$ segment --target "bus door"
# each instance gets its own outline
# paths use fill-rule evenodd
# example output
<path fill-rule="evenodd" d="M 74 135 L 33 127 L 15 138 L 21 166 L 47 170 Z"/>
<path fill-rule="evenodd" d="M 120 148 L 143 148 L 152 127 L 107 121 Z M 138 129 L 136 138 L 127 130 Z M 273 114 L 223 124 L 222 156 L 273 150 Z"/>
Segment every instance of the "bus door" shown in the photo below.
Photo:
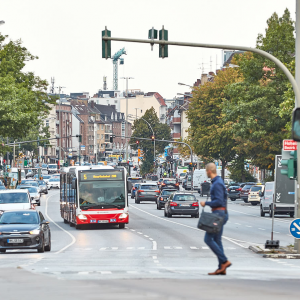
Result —
<path fill-rule="evenodd" d="M 68 186 L 68 198 L 69 216 L 68 221 L 74 224 L 75 224 L 76 216 L 76 202 L 77 196 L 76 198 L 77 192 L 76 194 L 77 189 L 76 184 L 74 188 L 73 187 L 74 184 L 72 184 L 76 179 L 75 175 L 73 174 L 68 174 L 67 178 Z"/>

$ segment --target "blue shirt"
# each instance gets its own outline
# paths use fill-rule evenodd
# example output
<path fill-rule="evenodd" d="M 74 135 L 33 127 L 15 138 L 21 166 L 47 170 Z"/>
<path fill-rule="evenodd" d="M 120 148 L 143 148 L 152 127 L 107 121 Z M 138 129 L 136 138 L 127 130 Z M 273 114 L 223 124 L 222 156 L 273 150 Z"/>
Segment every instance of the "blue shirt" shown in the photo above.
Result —
<path fill-rule="evenodd" d="M 212 208 L 222 207 L 226 207 L 227 197 L 227 191 L 223 181 L 221 177 L 220 176 L 216 176 L 213 180 L 212 178 L 212 183 L 210 192 L 211 196 L 211 200 L 210 202 L 206 202 L 206 205 L 210 206 Z"/>

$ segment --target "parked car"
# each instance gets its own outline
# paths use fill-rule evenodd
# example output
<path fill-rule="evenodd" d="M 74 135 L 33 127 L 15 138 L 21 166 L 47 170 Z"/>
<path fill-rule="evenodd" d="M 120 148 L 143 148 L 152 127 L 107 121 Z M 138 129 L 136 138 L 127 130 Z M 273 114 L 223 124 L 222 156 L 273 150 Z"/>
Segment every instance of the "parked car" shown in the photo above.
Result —
<path fill-rule="evenodd" d="M 40 186 L 41 192 L 41 193 L 48 194 L 48 192 L 47 183 L 43 180 L 39 180 L 38 182 Z"/>
<path fill-rule="evenodd" d="M 60 178 L 51 178 L 49 181 L 48 186 L 47 184 L 48 188 L 49 189 L 56 188 L 60 189 Z"/>
<path fill-rule="evenodd" d="M 3 212 L 0 216 L 0 232 L 2 233 L 0 236 L 0 253 L 4 253 L 8 250 L 17 249 L 37 249 L 41 253 L 51 250 L 51 233 L 49 223 L 50 222 L 46 221 L 42 213 L 34 210 L 20 210 L 16 211 L 7 211 Z M 11 232 L 15 232 L 12 236 Z"/>
<path fill-rule="evenodd" d="M 236 199 L 240 198 L 240 194 L 241 188 L 240 189 L 239 185 L 232 185 L 228 187 L 227 192 L 228 193 L 228 197 L 231 201 L 235 201 Z"/>
<path fill-rule="evenodd" d="M 272 217 L 270 208 L 273 202 L 275 190 L 275 182 L 273 181 L 271 182 L 266 182 L 265 186 L 265 190 L 264 195 L 261 195 L 260 210 L 260 214 L 263 218 L 265 215 L 265 213 L 268 213 L 270 217 Z"/>
<path fill-rule="evenodd" d="M 264 193 L 265 187 L 264 185 L 254 185 L 250 188 L 248 196 L 248 202 L 252 204 L 250 205 L 255 205 L 260 204 L 260 200 L 263 195 L 264 197 Z"/>
<path fill-rule="evenodd" d="M 135 194 L 135 203 L 139 204 L 142 201 L 154 201 L 156 202 L 159 195 L 159 191 L 158 187 L 156 183 L 141 183 L 139 186 L 139 187 Z"/>
<path fill-rule="evenodd" d="M 252 186 L 256 184 L 257 183 L 246 183 L 240 192 L 240 198 L 246 203 L 248 203 L 248 197 L 249 191 Z"/>
<path fill-rule="evenodd" d="M 166 202 L 172 193 L 176 192 L 178 190 L 176 189 L 163 189 L 160 194 L 157 198 L 157 209 L 159 210 L 164 207 Z"/>
<path fill-rule="evenodd" d="M 165 204 L 165 208 L 164 213 L 165 217 L 171 217 L 174 215 L 191 215 L 191 217 L 199 218 L 199 204 L 194 194 L 190 193 L 182 192 L 175 192 L 177 193 L 172 193 Z"/>
<path fill-rule="evenodd" d="M 168 178 L 164 178 L 161 184 L 160 189 L 161 190 L 169 188 L 174 188 L 178 190 L 179 190 L 179 182 L 176 181 L 176 179 Z"/>
<path fill-rule="evenodd" d="M 131 199 L 134 199 L 135 197 L 136 190 L 138 189 L 139 185 L 139 183 L 135 183 L 132 187 L 131 192 Z"/>
<path fill-rule="evenodd" d="M 39 191 L 36 187 L 23 185 L 19 185 L 21 186 L 18 186 L 18 189 L 28 190 L 29 194 L 30 194 L 31 204 L 37 204 L 35 205 L 40 206 L 41 202 L 40 199 L 40 195 Z"/>
<path fill-rule="evenodd" d="M 28 190 L 24 190 L 10 189 L 8 190 L 1 190 L 0 193 L 0 211 L 13 210 L 17 210 L 30 209 L 32 208 L 30 196 Z"/>

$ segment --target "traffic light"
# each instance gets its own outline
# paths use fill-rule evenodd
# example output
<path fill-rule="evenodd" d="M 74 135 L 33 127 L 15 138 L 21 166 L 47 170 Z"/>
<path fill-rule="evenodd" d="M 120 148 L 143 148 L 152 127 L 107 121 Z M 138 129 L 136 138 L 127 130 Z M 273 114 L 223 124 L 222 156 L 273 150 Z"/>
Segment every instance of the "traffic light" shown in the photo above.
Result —
<path fill-rule="evenodd" d="M 168 45 L 161 45 L 160 43 L 159 48 L 159 57 L 163 58 L 168 57 Z M 169 41 L 168 40 L 168 31 L 164 29 L 164 25 L 162 29 L 162 30 L 159 31 L 159 40 Z"/>
<path fill-rule="evenodd" d="M 138 147 L 139 143 L 139 140 L 136 140 L 136 144 Z"/>
<path fill-rule="evenodd" d="M 156 136 L 152 135 L 151 138 L 152 143 L 154 143 L 155 139 L 155 137 Z"/>
<path fill-rule="evenodd" d="M 296 179 L 297 177 L 297 150 L 295 151 L 291 151 L 290 150 L 289 155 L 291 158 L 281 160 L 281 165 L 283 166 L 287 166 L 287 169 L 281 169 L 280 171 L 282 175 L 284 175 L 288 176 L 289 179 Z M 286 158 L 286 155 L 285 156 Z"/>
<path fill-rule="evenodd" d="M 68 167 L 68 162 L 65 162 L 64 165 L 64 167 Z"/>
<path fill-rule="evenodd" d="M 191 171 L 193 170 L 193 163 L 189 163 L 188 167 L 190 172 Z"/>
<path fill-rule="evenodd" d="M 111 135 L 110 138 L 110 143 L 113 143 L 113 139 L 115 138 L 115 135 Z"/>
<path fill-rule="evenodd" d="M 76 136 L 81 144 L 82 141 L 82 135 L 76 135 Z"/>
<path fill-rule="evenodd" d="M 102 39 L 102 58 L 109 59 L 107 58 L 111 58 L 111 41 L 106 41 Z M 102 37 L 104 36 L 111 37 L 111 31 L 107 30 L 107 28 L 104 28 L 106 29 L 102 31 Z"/>

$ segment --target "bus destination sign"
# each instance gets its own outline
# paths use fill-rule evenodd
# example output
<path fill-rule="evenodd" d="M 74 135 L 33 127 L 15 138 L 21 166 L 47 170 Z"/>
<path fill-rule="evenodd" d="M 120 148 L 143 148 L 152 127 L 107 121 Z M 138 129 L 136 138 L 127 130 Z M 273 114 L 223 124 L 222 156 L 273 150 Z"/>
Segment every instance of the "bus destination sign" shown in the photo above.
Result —
<path fill-rule="evenodd" d="M 81 172 L 81 176 L 80 177 L 81 181 L 91 181 L 112 180 L 123 180 L 123 172 L 119 171 L 112 171 L 106 172 L 97 171 L 93 172 Z"/>

